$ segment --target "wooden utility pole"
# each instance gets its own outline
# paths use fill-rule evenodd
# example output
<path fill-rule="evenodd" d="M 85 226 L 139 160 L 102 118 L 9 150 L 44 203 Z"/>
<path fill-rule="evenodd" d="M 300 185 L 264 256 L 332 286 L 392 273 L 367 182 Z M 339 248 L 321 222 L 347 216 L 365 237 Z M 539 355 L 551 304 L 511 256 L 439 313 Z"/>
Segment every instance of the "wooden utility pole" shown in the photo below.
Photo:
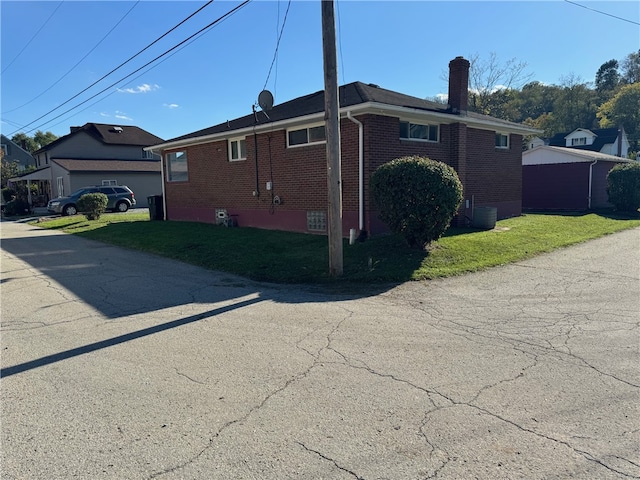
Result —
<path fill-rule="evenodd" d="M 340 141 L 338 85 L 335 23 L 334 12 L 334 0 L 321 0 L 322 14 L 322 25 L 325 95 L 325 123 L 327 166 L 328 203 L 328 213 L 329 273 L 331 277 L 341 276 L 343 272 L 342 214 Z"/>

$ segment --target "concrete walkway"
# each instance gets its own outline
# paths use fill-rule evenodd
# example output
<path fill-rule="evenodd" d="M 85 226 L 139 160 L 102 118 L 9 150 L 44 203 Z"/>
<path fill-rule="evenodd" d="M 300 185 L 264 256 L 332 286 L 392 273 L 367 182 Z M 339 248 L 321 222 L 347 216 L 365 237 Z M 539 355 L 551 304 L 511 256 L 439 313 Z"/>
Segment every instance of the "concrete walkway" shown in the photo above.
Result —
<path fill-rule="evenodd" d="M 13 222 L 2 222 L 1 265 L 2 438 L 1 479 L 9 479 L 555 479 L 640 479 L 640 334 L 640 229 L 627 231 L 513 265 L 456 278 L 391 286 L 361 296 L 329 295 L 298 287 L 266 285 Z"/>

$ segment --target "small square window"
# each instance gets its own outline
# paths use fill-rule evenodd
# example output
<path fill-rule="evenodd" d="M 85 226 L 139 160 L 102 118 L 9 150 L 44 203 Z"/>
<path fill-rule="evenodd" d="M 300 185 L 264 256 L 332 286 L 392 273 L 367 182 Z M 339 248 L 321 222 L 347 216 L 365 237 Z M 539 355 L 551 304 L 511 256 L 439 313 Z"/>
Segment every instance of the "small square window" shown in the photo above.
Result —
<path fill-rule="evenodd" d="M 237 139 L 233 139 L 229 140 L 229 161 L 237 161 L 246 159 L 246 140 L 243 138 L 239 138 Z"/>
<path fill-rule="evenodd" d="M 497 148 L 508 149 L 509 147 L 509 135 L 500 133 L 496 133 L 495 138 L 495 147 Z"/>
<path fill-rule="evenodd" d="M 289 130 L 287 133 L 288 147 L 308 144 L 326 142 L 325 124 L 321 125 L 293 130 Z"/>
<path fill-rule="evenodd" d="M 419 124 L 401 121 L 400 124 L 400 139 L 422 140 L 432 142 L 438 142 L 439 125 Z"/>

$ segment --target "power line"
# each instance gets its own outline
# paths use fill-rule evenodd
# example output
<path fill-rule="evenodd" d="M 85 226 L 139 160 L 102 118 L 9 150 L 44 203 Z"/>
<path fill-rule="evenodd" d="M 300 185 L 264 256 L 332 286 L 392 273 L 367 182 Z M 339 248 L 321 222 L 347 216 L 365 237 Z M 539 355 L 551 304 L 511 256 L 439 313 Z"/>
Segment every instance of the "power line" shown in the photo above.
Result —
<path fill-rule="evenodd" d="M 3 69 L 1 73 L 4 74 L 7 69 L 14 63 L 16 59 L 20 57 L 21 55 L 31 43 L 44 28 L 55 14 L 64 2 L 64 0 L 62 0 L 43 24 L 38 30 L 31 38 L 22 49 L 7 66 Z"/>
<path fill-rule="evenodd" d="M 90 85 L 61 104 L 32 121 L 24 125 L 23 128 L 27 127 L 47 116 L 73 100 L 88 90 L 125 65 L 145 51 L 173 31 L 179 27 L 213 2 L 213 0 L 209 0 L 206 4 L 201 7 L 148 45 L 112 70 Z M 99 92 L 100 93 L 105 92 L 103 91 Z"/>
<path fill-rule="evenodd" d="M 140 2 L 140 0 L 138 0 L 120 19 L 99 42 L 72 67 L 63 75 L 56 81 L 46 89 L 38 95 L 29 101 L 11 110 L 4 112 L 2 114 L 10 113 L 20 109 L 25 106 L 30 104 L 39 98 L 50 90 L 67 76 L 99 46 L 117 27 L 131 12 Z"/>
<path fill-rule="evenodd" d="M 600 11 L 584 5 L 579 4 L 575 2 L 568 0 L 563 0 L 567 3 L 581 7 L 594 12 L 614 18 L 630 23 L 637 25 L 640 25 L 640 23 L 635 21 L 620 17 L 610 14 L 609 13 Z"/>
<path fill-rule="evenodd" d="M 59 118 L 103 93 L 122 81 L 123 81 L 145 68 L 179 47 L 193 39 L 205 31 L 211 28 L 233 14 L 252 1 L 253 0 L 246 0 L 195 33 L 145 64 L 124 77 L 113 83 L 99 92 L 62 113 L 42 124 L 27 131 L 26 133 L 33 131 L 49 123 L 54 120 Z M 35 123 L 38 119 L 23 126 L 23 128 Z M 20 130 L 16 130 L 9 135 L 13 135 Z"/>
<path fill-rule="evenodd" d="M 274 54 L 268 74 L 263 89 L 263 91 L 266 87 L 271 74 L 272 69 L 277 57 L 279 48 L 280 41 L 286 24 L 287 18 L 291 4 L 291 0 L 289 0 L 283 21 L 283 24 L 280 31 L 279 37 L 278 37 Z"/>

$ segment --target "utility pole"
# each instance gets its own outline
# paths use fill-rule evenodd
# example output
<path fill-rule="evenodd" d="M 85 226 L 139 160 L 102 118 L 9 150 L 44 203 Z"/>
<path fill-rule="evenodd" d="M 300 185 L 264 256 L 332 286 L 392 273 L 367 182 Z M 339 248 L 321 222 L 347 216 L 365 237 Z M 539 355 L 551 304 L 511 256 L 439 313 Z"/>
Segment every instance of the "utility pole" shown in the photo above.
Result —
<path fill-rule="evenodd" d="M 329 273 L 331 277 L 337 277 L 343 274 L 342 212 L 340 141 L 338 85 L 335 23 L 334 12 L 334 0 L 321 0 L 322 14 L 322 23 L 325 99 L 325 126 L 327 165 L 328 211 Z"/>

